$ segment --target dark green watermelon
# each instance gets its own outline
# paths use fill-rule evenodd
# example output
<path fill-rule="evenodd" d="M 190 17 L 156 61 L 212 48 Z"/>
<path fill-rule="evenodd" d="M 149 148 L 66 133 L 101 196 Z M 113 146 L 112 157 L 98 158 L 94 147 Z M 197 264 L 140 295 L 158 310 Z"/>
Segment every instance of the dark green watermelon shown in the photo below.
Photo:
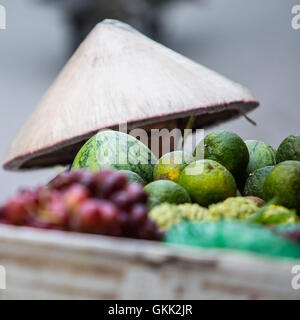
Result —
<path fill-rule="evenodd" d="M 290 160 L 300 161 L 300 134 L 295 134 L 289 136 L 283 140 L 279 146 L 277 151 L 276 156 L 277 163 Z"/>
<path fill-rule="evenodd" d="M 244 142 L 247 146 L 249 153 L 249 162 L 247 168 L 247 173 L 248 175 L 252 173 L 256 170 L 267 166 L 272 166 L 276 164 L 276 151 L 269 145 L 261 141 L 253 140 L 248 140 Z"/>
<path fill-rule="evenodd" d="M 75 158 L 71 170 L 86 169 L 93 171 L 97 171 L 101 169 L 124 170 L 129 170 L 138 174 L 146 183 L 153 180 L 153 172 L 154 166 L 157 161 L 157 159 L 150 149 L 148 148 L 141 142 L 132 136 L 116 131 L 109 130 L 105 131 L 101 131 L 87 141 L 85 145 L 80 150 Z"/>
<path fill-rule="evenodd" d="M 145 183 L 143 179 L 136 173 L 132 171 L 128 170 L 120 170 L 119 172 L 123 173 L 127 178 L 128 181 L 131 182 L 135 182 L 140 184 L 145 185 Z"/>

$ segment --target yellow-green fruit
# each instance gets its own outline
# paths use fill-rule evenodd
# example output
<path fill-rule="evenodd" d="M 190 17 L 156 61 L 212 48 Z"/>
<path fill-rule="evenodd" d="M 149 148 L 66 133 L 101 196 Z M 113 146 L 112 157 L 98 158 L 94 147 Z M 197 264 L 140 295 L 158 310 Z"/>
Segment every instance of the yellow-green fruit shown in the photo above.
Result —
<path fill-rule="evenodd" d="M 156 206 L 150 210 L 149 214 L 149 218 L 154 221 L 155 221 L 159 228 L 163 230 L 167 230 L 171 228 L 182 220 L 183 218 L 181 210 L 179 209 L 177 205 L 173 205 L 168 203 L 163 203 L 161 204 Z"/>
<path fill-rule="evenodd" d="M 295 210 L 290 210 L 282 206 L 276 205 L 270 205 L 272 206 L 268 207 L 261 217 L 260 217 L 254 222 L 268 225 L 281 224 L 292 224 L 297 222 L 298 220 Z"/>
<path fill-rule="evenodd" d="M 188 220 L 194 220 L 199 221 L 204 220 L 208 212 L 208 209 L 200 206 L 197 204 L 186 203 L 184 204 L 178 205 L 178 207 L 181 211 L 184 218 Z"/>
<path fill-rule="evenodd" d="M 206 217 L 206 221 L 217 221 L 221 219 L 238 219 L 243 220 L 247 219 L 255 213 L 259 208 L 254 201 L 243 197 L 231 197 L 220 203 L 209 206 L 209 211 Z"/>
<path fill-rule="evenodd" d="M 170 180 L 176 182 L 178 179 L 180 174 L 185 167 L 190 163 L 194 161 L 194 159 L 192 155 L 186 152 L 182 151 L 175 151 L 166 154 L 160 158 L 155 166 L 153 175 L 155 180 Z"/>
<path fill-rule="evenodd" d="M 245 198 L 251 200 L 255 202 L 258 207 L 262 207 L 265 203 L 266 202 L 262 199 L 258 197 L 254 196 L 245 196 Z"/>
<path fill-rule="evenodd" d="M 202 207 L 197 204 L 192 204 L 188 203 L 179 205 L 176 205 L 167 203 L 163 203 L 156 206 L 150 210 L 149 215 L 150 219 L 156 222 L 157 225 L 163 230 L 168 230 L 178 223 L 184 220 L 200 221 L 204 220 L 207 213 L 208 209 Z"/>
<path fill-rule="evenodd" d="M 225 200 L 226 198 L 235 196 L 237 192 L 236 184 L 234 179 L 230 172 L 225 167 L 213 160 L 198 160 L 185 167 L 180 176 L 177 182 L 184 188 L 185 188 L 190 195 L 193 201 L 196 202 L 202 206 L 207 206 L 211 204 Z"/>

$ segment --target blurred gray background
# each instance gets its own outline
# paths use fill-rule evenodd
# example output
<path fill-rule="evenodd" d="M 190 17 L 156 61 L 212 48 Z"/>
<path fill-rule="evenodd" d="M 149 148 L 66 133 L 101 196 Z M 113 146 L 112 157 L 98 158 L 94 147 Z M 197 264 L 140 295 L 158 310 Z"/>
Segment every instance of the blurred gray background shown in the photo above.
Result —
<path fill-rule="evenodd" d="M 172 1 L 164 6 L 156 6 L 138 19 L 134 18 L 136 13 L 130 6 L 133 0 L 127 0 L 132 22 L 141 29 L 147 20 L 145 31 L 172 48 L 197 61 L 248 87 L 261 102 L 261 107 L 249 115 L 257 122 L 257 127 L 253 126 L 243 118 L 220 125 L 219 128 L 233 130 L 246 139 L 261 139 L 277 147 L 283 138 L 292 133 L 300 132 L 299 125 L 300 109 L 300 31 L 293 30 L 291 26 L 291 8 L 300 1 L 278 0 L 256 0 L 248 1 L 234 0 Z M 85 21 L 89 19 L 89 15 L 74 15 L 74 10 L 80 12 L 83 1 L 76 1 L 34 0 L 0 0 L 0 4 L 5 5 L 7 12 L 7 30 L 0 30 L 0 157 L 2 162 L 10 142 L 58 73 L 89 26 Z M 30 186 L 45 182 L 55 175 L 55 169 L 16 173 L 5 172 L 0 168 L 0 200 L 3 200 L 21 186 Z M 110 8 L 104 7 L 100 13 L 94 10 L 90 24 L 96 19 L 109 18 Z M 103 2 L 108 7 L 112 0 Z"/>

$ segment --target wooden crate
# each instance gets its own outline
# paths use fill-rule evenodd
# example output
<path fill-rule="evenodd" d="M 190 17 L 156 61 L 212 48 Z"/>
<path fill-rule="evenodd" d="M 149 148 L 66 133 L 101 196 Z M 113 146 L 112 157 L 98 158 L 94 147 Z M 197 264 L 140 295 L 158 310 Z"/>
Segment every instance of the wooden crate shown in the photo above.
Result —
<path fill-rule="evenodd" d="M 223 250 L 194 249 L 151 242 L 53 231 L 37 230 L 29 228 L 6 226 L 2 225 L 0 229 L 0 264 L 6 268 L 6 290 L 0 290 L 0 299 L 270 299 L 300 299 L 300 290 L 293 290 L 291 284 L 293 276 L 291 270 L 294 265 L 300 264 L 299 260 L 267 258 L 249 253 Z"/>

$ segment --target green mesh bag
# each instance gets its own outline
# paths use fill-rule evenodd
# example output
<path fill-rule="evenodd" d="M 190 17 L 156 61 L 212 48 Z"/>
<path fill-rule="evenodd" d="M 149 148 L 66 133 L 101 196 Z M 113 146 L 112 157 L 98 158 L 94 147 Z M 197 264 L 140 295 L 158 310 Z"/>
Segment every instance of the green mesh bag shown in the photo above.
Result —
<path fill-rule="evenodd" d="M 293 242 L 284 238 L 278 234 L 267 228 L 262 226 L 249 223 L 230 220 L 224 220 L 217 222 L 182 222 L 174 227 L 166 233 L 165 242 L 200 247 L 213 248 L 225 248 L 250 251 L 271 256 L 295 258 L 300 258 L 300 246 Z"/>
<path fill-rule="evenodd" d="M 298 221 L 297 223 L 289 224 L 279 224 L 276 226 L 274 226 L 274 228 L 277 232 L 282 233 L 290 231 L 293 231 L 300 228 L 300 224 Z"/>

